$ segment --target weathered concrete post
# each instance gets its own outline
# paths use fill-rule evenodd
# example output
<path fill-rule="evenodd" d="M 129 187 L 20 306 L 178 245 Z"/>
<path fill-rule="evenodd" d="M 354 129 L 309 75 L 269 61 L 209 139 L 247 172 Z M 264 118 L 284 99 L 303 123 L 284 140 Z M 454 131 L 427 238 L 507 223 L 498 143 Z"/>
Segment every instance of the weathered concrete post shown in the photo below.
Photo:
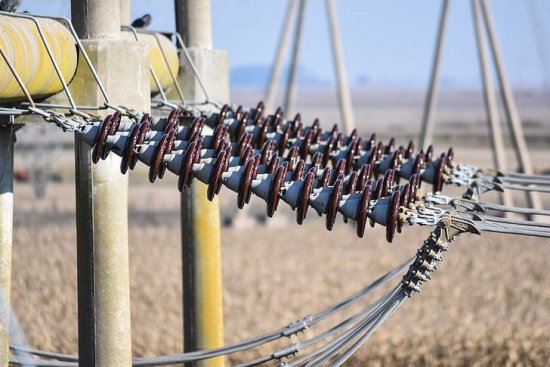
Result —
<path fill-rule="evenodd" d="M 275 107 L 274 105 L 276 100 L 280 76 L 283 63 L 283 60 L 287 46 L 292 25 L 292 20 L 297 9 L 298 2 L 294 0 L 289 0 L 287 9 L 276 52 L 274 63 L 271 69 L 268 85 L 265 95 L 265 101 L 266 111 L 273 111 Z"/>
<path fill-rule="evenodd" d="M 475 30 L 479 61 L 482 79 L 485 109 L 490 136 L 490 140 L 493 152 L 493 164 L 496 169 L 503 172 L 507 171 L 506 154 L 498 111 L 493 83 L 489 68 L 489 61 L 487 57 L 487 51 L 485 39 L 483 36 L 483 30 L 479 6 L 477 0 L 471 0 L 472 13 Z M 513 206 L 513 193 L 509 190 L 501 193 L 500 197 L 503 204 L 509 206 Z"/>
<path fill-rule="evenodd" d="M 130 25 L 132 20 L 131 19 L 131 0 L 119 0 L 120 6 L 120 21 L 121 25 Z"/>
<path fill-rule="evenodd" d="M 519 166 L 519 171 L 529 174 L 533 174 L 533 168 L 521 122 L 513 94 L 504 70 L 503 62 L 493 23 L 492 17 L 488 3 L 484 0 L 480 1 L 483 18 L 495 64 L 496 71 L 500 86 L 500 91 L 506 116 L 506 120 L 510 130 L 515 151 Z M 537 192 L 526 192 L 526 198 L 529 206 L 538 209 L 542 209 L 541 199 Z"/>
<path fill-rule="evenodd" d="M 425 102 L 419 144 L 421 149 L 425 149 L 432 143 L 433 137 L 435 110 L 435 106 L 437 98 L 438 88 L 438 81 L 440 66 L 441 55 L 444 41 L 446 24 L 450 0 L 444 0 L 440 15 L 436 45 L 433 57 L 433 62 L 431 70 L 429 87 Z"/>
<path fill-rule="evenodd" d="M 128 176 L 120 174 L 120 158 L 111 153 L 106 160 L 95 165 L 91 163 L 91 149 L 76 136 L 75 143 L 78 291 L 78 322 L 80 366 L 130 366 L 132 361 L 129 275 L 127 199 L 128 191 Z M 149 66 L 148 48 L 134 41 L 124 40 L 120 37 L 120 9 L 118 0 L 72 0 L 72 21 L 98 73 L 110 95 L 110 103 L 121 104 L 143 112 L 150 108 L 150 93 L 148 76 Z M 104 100 L 88 69 L 79 58 L 80 64 L 71 86 L 78 104 L 102 105 Z"/>
<path fill-rule="evenodd" d="M 295 25 L 290 68 L 288 74 L 283 107 L 286 115 L 290 117 L 293 112 L 296 92 L 296 79 L 301 42 L 301 38 L 304 18 L 305 14 L 306 0 L 295 0 L 299 2 L 299 7 Z"/>
<path fill-rule="evenodd" d="M 207 200 L 206 185 L 196 181 L 181 196 L 183 297 L 184 337 L 184 352 L 223 346 L 223 296 L 220 227 L 220 212 L 219 201 L 217 197 L 211 202 Z M 225 51 L 212 49 L 211 17 L 210 0 L 175 0 L 177 31 L 182 34 L 198 72 L 205 84 L 211 99 L 225 102 L 229 101 L 228 56 Z M 196 102 L 204 101 L 205 97 L 196 78 L 182 57 L 179 80 L 184 89 L 184 94 L 187 101 Z M 200 362 L 199 366 L 224 366 L 224 358 L 220 357 Z"/>
<path fill-rule="evenodd" d="M 337 82 L 338 96 L 338 100 L 343 127 L 346 134 L 350 134 L 355 128 L 355 122 L 352 105 L 344 58 L 336 11 L 336 7 L 333 0 L 326 0 L 327 15 L 331 39 L 332 51 Z"/>
<path fill-rule="evenodd" d="M 10 341 L 9 334 L 10 306 L 11 282 L 12 246 L 13 214 L 13 166 L 15 133 L 12 126 L 0 126 L 0 367 L 7 367 L 9 360 L 9 345 Z"/>

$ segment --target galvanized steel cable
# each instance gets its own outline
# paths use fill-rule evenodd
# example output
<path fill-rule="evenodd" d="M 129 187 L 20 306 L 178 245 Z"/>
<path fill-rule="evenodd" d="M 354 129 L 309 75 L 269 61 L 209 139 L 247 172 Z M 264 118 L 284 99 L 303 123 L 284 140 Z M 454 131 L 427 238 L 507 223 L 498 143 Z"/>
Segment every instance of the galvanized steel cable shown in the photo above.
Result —
<path fill-rule="evenodd" d="M 407 265 L 412 263 L 412 258 L 398 267 L 377 280 L 360 292 L 353 295 L 353 302 L 350 302 L 350 297 L 348 297 L 334 306 L 317 314 L 297 320 L 298 323 L 302 323 L 304 320 L 308 320 L 307 327 L 311 327 L 342 308 L 347 306 L 367 295 L 383 284 L 390 280 L 396 275 L 400 273 Z M 184 353 L 184 354 L 169 356 L 161 356 L 135 359 L 134 366 L 155 366 L 170 363 L 172 364 L 191 361 L 186 357 L 190 354 L 203 352 L 204 358 L 210 358 L 221 354 L 214 355 L 208 351 L 199 351 L 201 352 Z M 281 328 L 278 339 L 282 337 L 288 337 L 306 329 L 301 327 L 299 330 L 292 328 L 292 332 L 285 332 L 285 328 Z M 268 360 L 277 359 L 276 356 L 284 354 L 279 351 L 261 358 Z M 293 345 L 281 348 L 281 350 L 291 350 Z M 229 354 L 236 351 L 222 353 Z M 277 339 L 265 341 L 270 342 Z M 289 324 L 292 325 L 297 322 Z"/>
<path fill-rule="evenodd" d="M 293 322 L 286 326 L 246 341 L 214 349 L 169 356 L 146 357 L 134 359 L 134 366 L 147 366 L 180 363 L 226 355 L 250 349 L 274 341 L 283 337 L 288 337 L 305 329 L 311 327 L 347 307 L 357 302 L 370 294 L 378 288 L 393 279 L 412 263 L 415 258 L 411 258 L 394 269 L 379 278 L 359 291 L 349 296 L 332 306 L 315 314 L 304 317 Z M 30 353 L 37 356 L 56 359 L 60 361 L 69 362 L 78 362 L 78 356 L 67 354 L 49 352 L 13 345 L 12 349 Z M 18 363 L 22 360 L 13 360 L 13 363 Z"/>
<path fill-rule="evenodd" d="M 310 338 L 300 342 L 290 344 L 279 349 L 275 352 L 268 355 L 262 356 L 254 360 L 239 365 L 236 367 L 245 367 L 254 366 L 260 363 L 260 361 L 264 361 L 276 359 L 288 358 L 309 347 L 314 345 L 327 338 L 341 332 L 350 333 L 344 329 L 352 326 L 353 330 L 365 322 L 365 320 L 383 304 L 387 298 L 387 295 L 381 297 L 372 303 L 366 306 L 362 310 L 342 321 L 336 325 Z M 322 346 L 321 348 L 326 348 Z"/>
<path fill-rule="evenodd" d="M 391 303 L 398 293 L 401 287 L 398 286 L 382 298 L 380 303 L 360 322 L 352 328 L 327 343 L 304 356 L 285 364 L 291 367 L 305 365 L 305 366 L 320 365 L 330 358 L 342 348 L 355 339 L 364 330 L 369 328 L 378 318 L 378 317 L 386 312 L 388 303 Z"/>
<path fill-rule="evenodd" d="M 550 193 L 550 188 L 543 187 L 532 185 L 527 186 L 523 186 L 516 184 L 503 184 L 502 187 L 506 189 L 516 190 L 521 191 L 529 191 L 545 193 Z"/>
<path fill-rule="evenodd" d="M 340 366 L 348 360 L 366 341 L 383 322 L 388 318 L 399 308 L 406 298 L 404 295 L 399 298 L 393 301 L 389 308 L 376 320 L 374 324 L 370 326 L 363 336 L 353 345 L 340 356 L 339 356 L 337 360 L 330 364 L 330 367 L 336 367 Z"/>
<path fill-rule="evenodd" d="M 491 203 L 485 202 L 481 204 L 485 209 L 503 212 L 507 212 L 521 214 L 531 215 L 550 216 L 550 210 L 538 209 L 528 208 L 514 207 Z"/>

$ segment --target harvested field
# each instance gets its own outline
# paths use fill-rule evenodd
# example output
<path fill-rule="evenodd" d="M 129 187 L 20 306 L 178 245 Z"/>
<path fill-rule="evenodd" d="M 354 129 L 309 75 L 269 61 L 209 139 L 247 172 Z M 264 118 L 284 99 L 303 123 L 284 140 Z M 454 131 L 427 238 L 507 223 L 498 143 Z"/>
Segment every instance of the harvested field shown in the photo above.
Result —
<path fill-rule="evenodd" d="M 466 235 L 456 241 L 431 281 L 388 320 L 348 365 L 397 366 L 546 366 L 550 364 L 550 273 L 548 269 L 550 246 L 546 239 L 486 234 L 480 236 Z M 352 225 L 338 222 L 333 232 L 326 231 L 323 222 L 312 211 L 303 226 L 294 225 L 291 210 L 279 210 L 272 224 L 239 229 L 225 228 L 223 234 L 223 262 L 226 342 L 235 342 L 284 325 L 307 314 L 318 311 L 367 284 L 414 254 L 429 231 L 424 228 L 406 228 L 391 245 L 385 243 L 383 228 L 368 228 L 364 239 L 356 238 Z M 70 182 L 50 184 L 45 200 L 35 200 L 30 184 L 16 184 L 13 277 L 13 304 L 29 343 L 38 348 L 74 353 L 77 349 L 76 264 L 74 205 L 74 185 Z M 180 237 L 178 221 L 179 196 L 173 179 L 168 178 L 154 185 L 144 183 L 144 172 L 139 170 L 131 175 L 130 204 L 130 250 L 132 311 L 134 354 L 138 356 L 180 352 L 182 343 Z M 488 150 L 457 149 L 457 160 L 489 165 Z M 224 189 L 221 194 L 224 219 L 232 217 L 236 210 L 236 196 Z M 533 155 L 538 171 L 548 170 L 547 150 L 536 150 Z M 266 207 L 254 198 L 248 215 L 259 215 Z M 64 176 L 70 177 L 71 155 L 62 159 Z M 257 354 L 248 354 L 231 356 L 231 362 L 243 361 Z M 325 323 L 308 333 L 321 330 L 331 323 Z M 269 352 L 271 348 L 263 348 L 258 354 Z"/>

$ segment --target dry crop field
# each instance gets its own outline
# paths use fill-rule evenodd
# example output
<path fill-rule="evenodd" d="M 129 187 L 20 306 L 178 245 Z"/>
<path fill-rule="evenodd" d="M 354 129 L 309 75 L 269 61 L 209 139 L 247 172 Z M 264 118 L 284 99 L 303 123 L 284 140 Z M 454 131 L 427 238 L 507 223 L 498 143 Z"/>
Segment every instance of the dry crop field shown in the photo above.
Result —
<path fill-rule="evenodd" d="M 486 234 L 481 236 L 465 235 L 456 241 L 431 281 L 388 320 L 351 361 L 349 365 L 399 366 L 484 366 L 503 365 L 546 366 L 550 364 L 550 273 L 548 269 L 550 246 L 546 239 Z M 367 284 L 414 254 L 429 231 L 423 228 L 406 228 L 391 245 L 385 243 L 383 228 L 368 229 L 364 239 L 356 238 L 352 225 L 339 221 L 332 232 L 324 230 L 324 222 L 311 212 L 303 226 L 295 225 L 290 210 L 279 210 L 272 224 L 243 228 L 225 228 L 222 235 L 226 342 L 235 342 L 278 327 L 310 313 L 318 311 Z M 29 343 L 35 347 L 73 353 L 77 351 L 76 268 L 74 204 L 74 188 L 71 182 L 50 184 L 45 199 L 36 201 L 29 184 L 16 184 L 13 275 L 13 304 Z M 144 182 L 143 169 L 131 174 L 129 211 L 132 313 L 134 353 L 140 355 L 179 352 L 182 344 L 180 239 L 178 192 L 172 179 L 150 185 Z M 236 196 L 224 189 L 221 194 L 223 218 L 234 216 Z M 457 148 L 457 160 L 488 160 L 488 151 Z M 537 169 L 544 170 L 550 167 L 545 149 L 533 152 Z M 265 206 L 254 198 L 249 215 L 260 215 Z M 254 354 L 232 356 L 231 362 L 243 361 Z M 65 158 L 69 167 L 71 156 Z"/>

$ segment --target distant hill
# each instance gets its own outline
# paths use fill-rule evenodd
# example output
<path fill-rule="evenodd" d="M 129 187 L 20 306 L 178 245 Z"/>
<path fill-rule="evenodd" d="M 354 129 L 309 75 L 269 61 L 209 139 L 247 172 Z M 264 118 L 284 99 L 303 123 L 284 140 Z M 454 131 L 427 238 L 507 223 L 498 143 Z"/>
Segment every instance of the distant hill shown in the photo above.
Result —
<path fill-rule="evenodd" d="M 230 79 L 232 87 L 245 87 L 258 86 L 262 87 L 267 85 L 271 69 L 271 65 L 251 65 L 247 66 L 243 66 L 230 69 Z M 314 73 L 302 66 L 299 66 L 297 73 L 297 80 L 300 85 L 312 86 L 331 85 L 328 80 L 320 78 Z M 287 77 L 288 67 L 284 67 L 281 76 L 280 83 L 285 83 Z"/>

